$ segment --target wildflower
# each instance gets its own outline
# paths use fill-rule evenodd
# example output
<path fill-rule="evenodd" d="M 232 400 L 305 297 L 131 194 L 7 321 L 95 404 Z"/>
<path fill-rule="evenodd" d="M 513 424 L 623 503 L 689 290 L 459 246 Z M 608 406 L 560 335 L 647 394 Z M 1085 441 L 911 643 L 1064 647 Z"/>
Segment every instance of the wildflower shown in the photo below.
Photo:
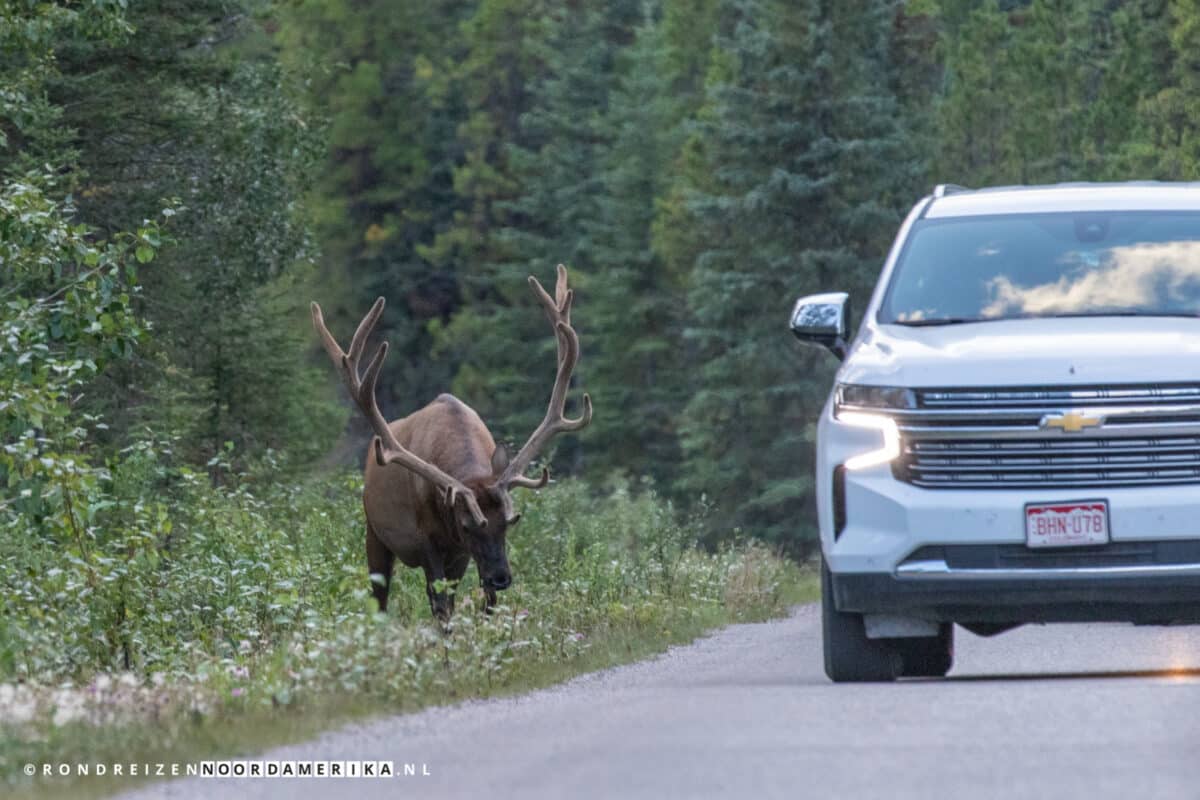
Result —
<path fill-rule="evenodd" d="M 83 698 L 79 693 L 72 690 L 64 689 L 54 693 L 53 702 L 55 710 L 51 722 L 56 726 L 61 726 L 83 717 L 84 708 Z"/>

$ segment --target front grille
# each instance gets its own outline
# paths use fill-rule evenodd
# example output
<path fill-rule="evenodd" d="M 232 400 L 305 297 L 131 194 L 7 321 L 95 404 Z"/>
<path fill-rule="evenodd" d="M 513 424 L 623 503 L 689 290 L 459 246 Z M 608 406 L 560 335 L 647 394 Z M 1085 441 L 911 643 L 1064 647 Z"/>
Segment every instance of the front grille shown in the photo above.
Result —
<path fill-rule="evenodd" d="M 919 486 L 962 488 L 980 488 L 1000 486 L 1006 488 L 1076 487 L 1190 483 L 1200 482 L 1200 436 L 1071 439 L 1064 436 L 1057 439 L 994 440 L 978 439 L 924 441 L 905 440 L 901 458 L 897 464 L 898 477 Z"/>
<path fill-rule="evenodd" d="M 895 476 L 916 486 L 944 488 L 1078 488 L 1153 485 L 1200 484 L 1200 384 L 1094 387 L 1023 387 L 1012 389 L 919 389 L 916 409 L 896 412 L 902 436 L 902 454 L 892 465 Z M 1076 411 L 1101 420 L 1103 424 L 1075 432 L 1039 427 L 1044 416 Z"/>
<path fill-rule="evenodd" d="M 1008 389 L 922 389 L 917 391 L 918 405 L 924 408 L 990 408 L 1010 406 L 1029 406 L 1052 405 L 1058 407 L 1079 407 L 1095 405 L 1124 404 L 1147 404 L 1158 405 L 1200 402 L 1200 384 L 1165 384 L 1161 385 L 1052 387 L 1027 387 Z"/>

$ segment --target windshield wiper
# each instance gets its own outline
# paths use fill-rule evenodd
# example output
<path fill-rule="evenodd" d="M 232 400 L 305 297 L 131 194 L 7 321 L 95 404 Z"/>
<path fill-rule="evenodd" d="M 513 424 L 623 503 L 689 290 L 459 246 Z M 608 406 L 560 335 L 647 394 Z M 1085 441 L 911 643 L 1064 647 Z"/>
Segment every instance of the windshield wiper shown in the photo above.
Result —
<path fill-rule="evenodd" d="M 974 317 L 945 317 L 943 318 L 919 319 L 902 321 L 898 320 L 890 323 L 910 327 L 926 327 L 952 325 L 986 321 L 986 318 Z"/>
<path fill-rule="evenodd" d="M 887 323 L 909 327 L 931 327 L 980 322 L 992 322 L 1016 320 L 1028 320 L 1058 318 L 1145 317 L 1178 318 L 1197 319 L 1200 315 L 1180 312 L 1092 311 L 1087 312 L 1067 312 L 1052 314 L 1034 314 L 997 317 L 953 317 L 907 320 L 908 321 L 897 320 Z"/>
<path fill-rule="evenodd" d="M 1149 312 L 1127 311 L 1091 311 L 1087 312 L 1067 312 L 1051 314 L 1037 315 L 1043 318 L 1108 317 L 1163 317 L 1196 318 L 1198 314 L 1181 312 Z"/>

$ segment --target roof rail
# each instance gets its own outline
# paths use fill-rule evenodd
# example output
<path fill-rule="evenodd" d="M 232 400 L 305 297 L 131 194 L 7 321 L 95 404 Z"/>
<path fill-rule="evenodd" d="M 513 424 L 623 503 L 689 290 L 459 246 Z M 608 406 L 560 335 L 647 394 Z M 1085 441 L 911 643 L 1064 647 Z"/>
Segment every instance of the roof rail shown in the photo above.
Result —
<path fill-rule="evenodd" d="M 970 188 L 955 184 L 938 184 L 933 191 L 933 195 L 936 199 L 947 195 L 961 192 L 972 191 Z"/>

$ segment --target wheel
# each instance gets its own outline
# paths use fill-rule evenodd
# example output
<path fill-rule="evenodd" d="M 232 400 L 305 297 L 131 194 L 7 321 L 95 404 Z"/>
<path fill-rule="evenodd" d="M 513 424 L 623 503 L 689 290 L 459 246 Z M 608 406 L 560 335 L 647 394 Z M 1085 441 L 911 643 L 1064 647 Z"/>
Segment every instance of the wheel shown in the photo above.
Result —
<path fill-rule="evenodd" d="M 837 611 L 835 606 L 830 571 L 822 559 L 821 574 L 823 649 L 826 675 L 834 682 L 890 682 L 899 676 L 903 665 L 899 651 L 891 645 L 891 640 L 869 639 L 866 635 L 862 615 Z"/>
<path fill-rule="evenodd" d="M 940 626 L 938 635 L 934 637 L 906 638 L 891 640 L 901 656 L 902 666 L 901 675 L 907 677 L 944 677 L 953 665 L 953 623 L 944 623 Z"/>

